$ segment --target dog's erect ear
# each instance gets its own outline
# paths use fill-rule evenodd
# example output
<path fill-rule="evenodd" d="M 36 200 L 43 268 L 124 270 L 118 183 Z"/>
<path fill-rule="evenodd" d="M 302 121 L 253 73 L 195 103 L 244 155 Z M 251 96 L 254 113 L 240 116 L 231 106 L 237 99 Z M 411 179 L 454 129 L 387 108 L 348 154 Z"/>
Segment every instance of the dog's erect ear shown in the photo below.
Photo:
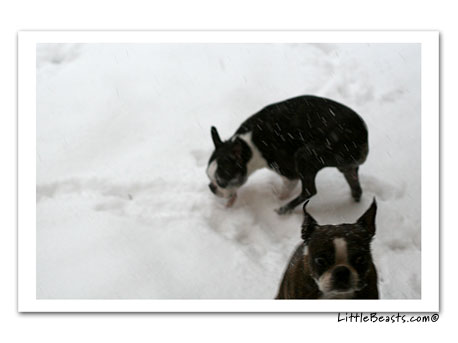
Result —
<path fill-rule="evenodd" d="M 367 211 L 358 219 L 357 223 L 366 228 L 372 236 L 375 234 L 376 227 L 375 226 L 375 220 L 377 208 L 377 207 L 375 196 L 371 205 Z"/>
<path fill-rule="evenodd" d="M 317 223 L 315 219 L 307 212 L 306 207 L 309 201 L 306 201 L 303 206 L 304 218 L 302 226 L 301 235 L 302 239 L 304 240 L 307 245 L 309 241 L 309 240 L 317 225 Z"/>
<path fill-rule="evenodd" d="M 211 134 L 213 142 L 215 146 L 215 148 L 217 148 L 222 144 L 222 140 L 221 140 L 216 128 L 213 125 L 211 128 Z"/>

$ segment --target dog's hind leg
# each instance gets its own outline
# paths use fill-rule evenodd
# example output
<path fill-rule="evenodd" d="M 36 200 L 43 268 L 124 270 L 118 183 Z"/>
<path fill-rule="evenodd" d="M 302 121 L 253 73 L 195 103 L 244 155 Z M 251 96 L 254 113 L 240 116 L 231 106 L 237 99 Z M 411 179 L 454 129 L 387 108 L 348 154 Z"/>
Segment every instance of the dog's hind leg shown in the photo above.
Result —
<path fill-rule="evenodd" d="M 351 166 L 349 167 L 338 167 L 338 170 L 342 172 L 344 176 L 350 187 L 353 199 L 357 202 L 359 202 L 362 194 L 362 189 L 360 185 L 358 173 L 359 166 Z"/>
<path fill-rule="evenodd" d="M 342 156 L 335 150 L 324 147 L 316 148 L 316 144 L 303 147 L 296 153 L 295 157 L 296 171 L 301 181 L 302 185 L 301 193 L 287 204 L 275 211 L 280 214 L 285 214 L 290 212 L 297 206 L 313 196 L 317 193 L 315 182 L 316 174 L 323 168 L 329 166 L 337 166 L 342 165 Z M 353 197 L 357 202 L 360 199 L 362 192 L 358 176 L 358 166 L 352 165 L 338 168 L 344 175 L 351 188 Z"/>

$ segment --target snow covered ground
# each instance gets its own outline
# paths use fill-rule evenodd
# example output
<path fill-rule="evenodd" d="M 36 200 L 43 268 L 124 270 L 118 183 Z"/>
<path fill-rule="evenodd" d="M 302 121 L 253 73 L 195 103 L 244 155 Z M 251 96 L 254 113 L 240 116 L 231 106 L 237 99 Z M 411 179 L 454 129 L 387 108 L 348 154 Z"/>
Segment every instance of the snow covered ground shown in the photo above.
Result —
<path fill-rule="evenodd" d="M 111 44 L 75 45 L 56 45 L 42 44 L 37 46 L 37 298 L 235 298 L 273 298 L 291 254 L 300 241 L 301 207 L 288 216 L 278 216 L 273 210 L 284 203 L 274 195 L 281 184 L 280 177 L 268 170 L 257 171 L 241 189 L 236 203 L 231 210 L 209 192 L 205 168 L 213 147 L 210 136 L 210 126 L 215 125 L 224 139 L 230 137 L 245 118 L 268 104 L 302 94 L 312 94 L 329 97 L 350 106 L 364 118 L 369 128 L 370 152 L 366 163 L 360 168 L 363 197 L 359 205 L 352 201 L 348 185 L 337 169 L 323 169 L 317 176 L 318 193 L 307 207 L 319 223 L 353 222 L 366 210 L 375 195 L 378 201 L 377 232 L 373 244 L 373 253 L 378 271 L 382 298 L 421 298 L 420 181 L 420 46 L 412 44 L 258 44 L 254 45 L 212 44 L 115 45 Z"/>

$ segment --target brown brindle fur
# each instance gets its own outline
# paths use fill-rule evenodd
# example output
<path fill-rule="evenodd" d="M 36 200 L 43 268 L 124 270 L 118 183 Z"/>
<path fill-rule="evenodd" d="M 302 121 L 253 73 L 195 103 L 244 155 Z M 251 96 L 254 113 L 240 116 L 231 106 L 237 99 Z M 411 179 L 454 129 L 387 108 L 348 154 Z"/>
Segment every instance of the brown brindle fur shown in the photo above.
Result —
<path fill-rule="evenodd" d="M 280 286 L 276 299 L 320 299 L 322 295 L 315 282 L 311 276 L 308 261 L 308 255 L 304 255 L 305 244 L 303 243 L 297 248 L 290 261 Z M 367 286 L 361 290 L 354 293 L 353 299 L 378 299 L 379 297 L 377 286 L 377 274 L 373 262 L 366 276 Z"/>

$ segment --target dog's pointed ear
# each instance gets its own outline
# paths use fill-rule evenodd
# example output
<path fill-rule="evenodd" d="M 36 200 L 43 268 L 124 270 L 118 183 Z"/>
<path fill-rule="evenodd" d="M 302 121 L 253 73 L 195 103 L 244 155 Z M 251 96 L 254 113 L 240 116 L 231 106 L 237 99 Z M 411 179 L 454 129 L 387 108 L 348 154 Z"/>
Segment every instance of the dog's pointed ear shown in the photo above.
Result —
<path fill-rule="evenodd" d="M 215 146 L 215 148 L 218 148 L 222 143 L 222 141 L 218 133 L 217 129 L 213 126 L 211 128 L 211 134 L 213 142 Z"/>
<path fill-rule="evenodd" d="M 306 201 L 303 206 L 304 217 L 302 225 L 301 236 L 305 243 L 308 244 L 312 234 L 316 228 L 317 227 L 317 223 L 315 219 L 307 212 L 306 207 L 309 202 L 310 201 Z"/>
<path fill-rule="evenodd" d="M 375 197 L 374 197 L 371 205 L 367 211 L 358 219 L 357 224 L 359 224 L 367 229 L 372 236 L 375 234 L 376 227 L 375 224 L 375 220 L 377 208 L 377 205 Z"/>

